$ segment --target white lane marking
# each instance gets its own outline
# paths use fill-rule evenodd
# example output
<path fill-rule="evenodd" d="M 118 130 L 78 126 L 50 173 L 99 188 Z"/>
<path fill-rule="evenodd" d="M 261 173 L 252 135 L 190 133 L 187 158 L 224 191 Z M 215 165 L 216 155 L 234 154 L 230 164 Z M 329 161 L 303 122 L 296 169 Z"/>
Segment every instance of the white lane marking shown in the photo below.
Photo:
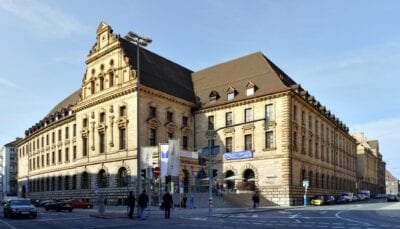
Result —
<path fill-rule="evenodd" d="M 301 223 L 301 221 L 297 219 L 296 220 L 295 219 L 296 223 Z"/>
<path fill-rule="evenodd" d="M 361 206 L 357 206 L 356 208 L 349 209 L 341 211 L 336 213 L 335 216 L 336 218 L 351 222 L 360 224 L 364 224 L 366 226 L 374 226 L 366 222 L 355 220 L 350 219 L 342 217 L 339 215 L 341 214 L 348 211 L 353 210 L 360 207 Z"/>
<path fill-rule="evenodd" d="M 298 214 L 292 215 L 287 218 L 290 218 L 292 219 L 297 217 L 301 214 L 299 212 Z"/>
<path fill-rule="evenodd" d="M 0 221 L 0 222 L 12 229 L 17 229 L 5 221 L 1 220 Z"/>

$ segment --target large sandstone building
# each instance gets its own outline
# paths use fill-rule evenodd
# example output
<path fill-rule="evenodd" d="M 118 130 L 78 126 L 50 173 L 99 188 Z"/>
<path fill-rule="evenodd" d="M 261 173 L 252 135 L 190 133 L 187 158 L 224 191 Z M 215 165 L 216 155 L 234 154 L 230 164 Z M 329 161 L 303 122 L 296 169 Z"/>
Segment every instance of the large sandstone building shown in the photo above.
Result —
<path fill-rule="evenodd" d="M 35 198 L 71 198 L 94 199 L 96 189 L 101 189 L 111 203 L 121 203 L 128 189 L 134 188 L 137 177 L 137 125 L 140 129 L 140 145 L 152 147 L 157 165 L 158 145 L 172 139 L 180 139 L 181 149 L 196 151 L 207 146 L 207 139 L 212 131 L 218 129 L 213 144 L 220 145 L 220 154 L 215 157 L 214 168 L 220 181 L 228 191 L 260 191 L 264 197 L 276 204 L 284 205 L 301 204 L 304 189 L 302 183 L 306 178 L 310 181 L 309 195 L 328 193 L 334 194 L 344 191 L 354 191 L 356 182 L 356 140 L 348 134 L 349 129 L 325 107 L 261 53 L 256 53 L 198 71 L 194 72 L 145 49 L 140 49 L 140 104 L 137 104 L 136 45 L 114 33 L 108 24 L 102 23 L 98 26 L 96 42 L 88 55 L 81 88 L 61 102 L 44 118 L 27 130 L 24 139 L 18 143 L 19 169 L 18 179 L 20 195 Z M 182 162 L 185 190 L 191 185 L 199 184 L 200 176 L 191 176 L 202 170 L 197 161 L 185 158 Z M 139 108 L 139 121 L 136 113 Z"/>

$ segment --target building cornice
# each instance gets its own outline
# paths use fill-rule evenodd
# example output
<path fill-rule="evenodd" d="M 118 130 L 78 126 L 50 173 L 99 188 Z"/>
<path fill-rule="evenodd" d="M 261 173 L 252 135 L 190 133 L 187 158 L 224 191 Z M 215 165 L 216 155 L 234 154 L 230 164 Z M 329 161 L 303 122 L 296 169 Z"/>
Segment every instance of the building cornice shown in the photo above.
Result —
<path fill-rule="evenodd" d="M 195 105 L 194 103 L 186 101 L 186 100 L 178 98 L 169 94 L 159 91 L 143 85 L 140 85 L 140 91 L 156 97 L 167 100 L 171 102 L 177 103 L 184 106 L 190 107 L 194 107 Z"/>

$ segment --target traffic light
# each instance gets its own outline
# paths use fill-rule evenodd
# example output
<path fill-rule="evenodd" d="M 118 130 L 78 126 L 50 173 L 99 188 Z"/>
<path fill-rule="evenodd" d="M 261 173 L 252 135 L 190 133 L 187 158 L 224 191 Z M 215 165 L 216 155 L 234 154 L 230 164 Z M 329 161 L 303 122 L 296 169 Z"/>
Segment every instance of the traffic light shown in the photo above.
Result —
<path fill-rule="evenodd" d="M 142 169 L 141 172 L 141 176 L 144 178 L 146 178 L 146 169 Z"/>
<path fill-rule="evenodd" d="M 216 177 L 217 176 L 217 172 L 218 170 L 217 169 L 213 169 L 213 177 Z"/>

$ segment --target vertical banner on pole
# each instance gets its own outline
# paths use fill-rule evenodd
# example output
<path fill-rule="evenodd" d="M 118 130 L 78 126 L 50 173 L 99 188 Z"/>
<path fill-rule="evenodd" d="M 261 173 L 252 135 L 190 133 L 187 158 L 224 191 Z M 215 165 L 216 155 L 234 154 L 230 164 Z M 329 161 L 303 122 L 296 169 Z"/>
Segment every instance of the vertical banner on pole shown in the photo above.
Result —
<path fill-rule="evenodd" d="M 168 151 L 169 147 L 168 144 L 163 143 L 165 144 L 160 144 L 160 154 L 161 158 L 160 163 L 160 177 L 164 177 L 167 176 L 168 162 Z"/>
<path fill-rule="evenodd" d="M 180 170 L 180 157 L 179 150 L 180 152 L 179 140 L 169 140 L 168 148 L 168 170 L 167 174 L 171 176 L 179 176 Z"/>
<path fill-rule="evenodd" d="M 152 153 L 153 148 L 151 147 L 141 147 L 142 152 L 141 150 L 142 155 L 141 160 L 142 169 L 146 169 L 150 167 L 152 167 L 152 161 L 153 151 Z"/>

